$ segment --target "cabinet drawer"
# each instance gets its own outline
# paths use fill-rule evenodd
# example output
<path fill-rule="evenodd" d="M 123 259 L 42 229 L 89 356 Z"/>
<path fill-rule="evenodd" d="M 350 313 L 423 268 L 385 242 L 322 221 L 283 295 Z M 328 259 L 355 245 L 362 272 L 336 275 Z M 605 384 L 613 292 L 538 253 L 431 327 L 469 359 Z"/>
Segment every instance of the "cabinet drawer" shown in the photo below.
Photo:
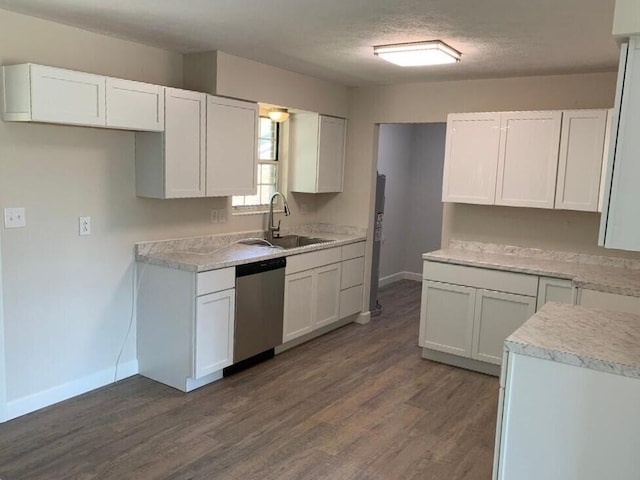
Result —
<path fill-rule="evenodd" d="M 359 257 L 363 257 L 365 254 L 365 242 L 359 242 L 353 244 L 342 246 L 342 259 L 343 261 Z"/>
<path fill-rule="evenodd" d="M 424 262 L 423 279 L 434 281 L 504 292 L 532 296 L 536 297 L 538 288 L 538 276 L 480 268 L 426 261 Z"/>
<path fill-rule="evenodd" d="M 196 295 L 199 296 L 216 292 L 236 287 L 235 286 L 235 268 L 232 267 L 227 268 L 198 273 L 197 278 L 197 282 Z"/>
<path fill-rule="evenodd" d="M 340 291 L 340 300 L 339 315 L 340 319 L 361 312 L 363 291 L 363 285 L 359 285 Z"/>
<path fill-rule="evenodd" d="M 364 271 L 364 257 L 360 257 L 342 262 L 341 289 L 343 290 L 363 283 Z"/>
<path fill-rule="evenodd" d="M 580 289 L 578 295 L 578 304 L 585 307 L 609 310 L 624 313 L 640 314 L 640 297 L 636 297 L 585 289 Z"/>
<path fill-rule="evenodd" d="M 287 265 L 285 271 L 287 275 L 322 266 L 340 262 L 341 260 L 341 247 L 336 247 L 318 251 L 295 255 L 287 256 Z"/>

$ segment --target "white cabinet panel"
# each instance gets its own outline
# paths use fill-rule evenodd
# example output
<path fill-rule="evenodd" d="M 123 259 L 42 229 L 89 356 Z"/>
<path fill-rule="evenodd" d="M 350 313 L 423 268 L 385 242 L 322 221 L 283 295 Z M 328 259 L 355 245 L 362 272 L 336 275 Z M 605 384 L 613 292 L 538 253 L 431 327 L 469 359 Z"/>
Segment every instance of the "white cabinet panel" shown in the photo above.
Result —
<path fill-rule="evenodd" d="M 258 106 L 254 103 L 213 96 L 208 96 L 207 107 L 206 196 L 217 196 L 250 195 L 256 193 L 257 183 L 257 150 Z"/>
<path fill-rule="evenodd" d="M 443 352 L 467 357 L 471 356 L 476 289 L 472 288 L 429 281 L 423 281 L 420 332 L 420 346 Z"/>
<path fill-rule="evenodd" d="M 314 286 L 315 288 L 314 271 L 311 270 L 285 276 L 285 282 L 284 316 L 283 329 L 283 343 L 305 334 L 310 333 L 313 329 L 315 303 Z"/>
<path fill-rule="evenodd" d="M 607 194 L 607 176 L 610 156 L 613 122 L 613 115 L 614 109 L 607 109 L 607 119 L 603 152 L 603 156 L 601 172 L 600 188 L 598 206 L 598 212 L 602 212 L 604 204 L 605 196 Z"/>
<path fill-rule="evenodd" d="M 290 123 L 290 148 L 289 152 L 291 161 L 290 190 L 295 192 L 314 193 L 339 192 L 343 190 L 344 159 L 345 155 L 346 120 L 341 118 L 326 116 L 315 113 L 296 113 L 291 116 Z"/>
<path fill-rule="evenodd" d="M 206 156 L 206 95 L 201 93 L 185 91 L 171 88 L 167 88 L 165 98 L 166 119 L 165 124 L 165 144 L 165 198 L 185 198 L 202 197 L 205 193 Z"/>
<path fill-rule="evenodd" d="M 320 115 L 317 173 L 317 190 L 319 193 L 328 192 L 342 192 L 343 188 L 343 177 L 345 150 L 346 124 L 345 119 Z"/>
<path fill-rule="evenodd" d="M 535 313 L 536 297 L 516 295 L 479 289 L 476 296 L 472 355 L 474 359 L 498 365 L 502 363 L 504 340 L 510 335 Z"/>
<path fill-rule="evenodd" d="M 3 120 L 8 121 L 31 121 L 90 126 L 105 126 L 105 77 L 86 73 L 33 64 L 3 66 Z"/>
<path fill-rule="evenodd" d="M 640 201 L 640 163 L 638 159 L 640 152 L 640 80 L 640 37 L 633 37 L 629 44 L 622 47 L 615 107 L 613 118 L 610 157 L 605 185 L 605 191 L 601 223 L 599 244 L 609 248 L 640 251 L 640 222 L 638 222 L 638 205 Z"/>
<path fill-rule="evenodd" d="M 555 208 L 562 209 L 597 212 L 598 208 L 604 144 L 607 122 L 607 110 L 578 110 L 563 112 Z"/>
<path fill-rule="evenodd" d="M 341 282 L 340 283 L 340 289 L 346 289 L 363 283 L 364 271 L 364 257 L 354 258 L 343 262 Z"/>
<path fill-rule="evenodd" d="M 107 127 L 146 131 L 164 131 L 164 87 L 156 85 L 133 81 L 114 78 L 106 78 L 106 123 Z"/>
<path fill-rule="evenodd" d="M 640 297 L 635 297 L 609 293 L 585 289 L 579 289 L 577 297 L 578 304 L 585 307 L 601 309 L 634 314 L 640 314 Z"/>
<path fill-rule="evenodd" d="M 206 94 L 170 88 L 165 88 L 165 128 L 164 133 L 136 132 L 136 194 L 143 197 L 158 198 L 190 198 L 205 196 L 206 150 Z"/>
<path fill-rule="evenodd" d="M 339 317 L 342 319 L 354 314 L 361 312 L 363 299 L 363 284 L 340 291 L 340 302 Z"/>
<path fill-rule="evenodd" d="M 313 328 L 316 329 L 329 324 L 333 323 L 339 319 L 340 291 L 341 264 L 337 263 L 316 269 L 314 273 L 315 277 L 315 290 L 316 292 Z"/>
<path fill-rule="evenodd" d="M 502 114 L 501 126 L 503 133 L 501 137 L 497 180 L 496 205 L 545 208 L 554 208 L 557 165 L 562 113 L 558 111 L 546 111 L 544 112 L 511 112 Z"/>
<path fill-rule="evenodd" d="M 454 202 L 480 204 L 491 204 L 495 202 L 496 179 L 500 138 L 500 123 L 501 113 L 490 113 L 451 114 L 448 116 L 443 181 L 443 202 Z"/>
<path fill-rule="evenodd" d="M 365 256 L 365 252 L 366 246 L 364 241 L 359 242 L 343 246 L 341 249 L 342 253 L 341 257 L 343 261 L 348 260 L 354 258 L 361 257 Z"/>
<path fill-rule="evenodd" d="M 537 299 L 536 311 L 540 309 L 546 302 L 552 302 L 570 304 L 575 304 L 575 298 L 573 283 L 569 280 L 544 277 L 540 277 Z"/>
<path fill-rule="evenodd" d="M 508 368 L 503 405 L 498 417 L 502 419 L 502 429 L 497 431 L 499 452 L 498 463 L 494 470 L 496 480 L 569 480 L 640 479 L 640 457 L 637 451 L 640 440 L 640 416 L 636 413 L 640 401 L 640 380 L 516 354 L 509 354 Z"/>
<path fill-rule="evenodd" d="M 195 338 L 194 371 L 194 378 L 197 379 L 233 364 L 233 356 L 234 320 L 235 302 L 235 288 L 220 292 L 203 296 L 197 297 Z"/>

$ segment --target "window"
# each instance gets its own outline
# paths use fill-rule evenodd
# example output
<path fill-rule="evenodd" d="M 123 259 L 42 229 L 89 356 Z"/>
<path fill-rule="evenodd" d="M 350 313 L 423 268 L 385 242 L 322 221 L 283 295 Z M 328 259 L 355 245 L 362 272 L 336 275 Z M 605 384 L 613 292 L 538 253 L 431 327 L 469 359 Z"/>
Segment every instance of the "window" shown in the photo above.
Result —
<path fill-rule="evenodd" d="M 266 117 L 259 117 L 258 150 L 257 195 L 232 196 L 232 206 L 237 208 L 244 209 L 244 207 L 258 207 L 264 205 L 268 205 L 272 196 L 278 189 L 278 169 L 279 147 L 279 124 Z M 247 208 L 248 211 L 254 208 Z"/>

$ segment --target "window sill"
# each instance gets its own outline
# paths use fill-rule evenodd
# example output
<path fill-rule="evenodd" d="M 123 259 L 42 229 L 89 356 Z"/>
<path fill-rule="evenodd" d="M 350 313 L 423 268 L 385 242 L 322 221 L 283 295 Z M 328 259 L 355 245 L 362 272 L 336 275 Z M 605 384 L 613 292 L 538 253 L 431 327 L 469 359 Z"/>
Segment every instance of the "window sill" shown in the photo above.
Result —
<path fill-rule="evenodd" d="M 260 208 L 252 209 L 245 209 L 242 207 L 232 207 L 232 216 L 243 216 L 260 215 L 269 214 L 269 209 L 258 209 Z M 274 209 L 273 213 L 284 213 L 284 209 Z"/>

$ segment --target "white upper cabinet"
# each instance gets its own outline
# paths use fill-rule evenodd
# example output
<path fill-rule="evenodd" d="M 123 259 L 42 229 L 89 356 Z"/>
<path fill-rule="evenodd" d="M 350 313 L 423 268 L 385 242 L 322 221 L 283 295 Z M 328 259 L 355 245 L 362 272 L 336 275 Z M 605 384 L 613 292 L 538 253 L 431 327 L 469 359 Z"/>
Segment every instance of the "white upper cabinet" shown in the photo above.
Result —
<path fill-rule="evenodd" d="M 317 193 L 343 192 L 343 184 L 346 132 L 346 120 L 341 118 L 327 116 L 314 113 L 298 113 L 291 116 L 290 125 L 290 143 L 291 175 L 290 190 L 296 192 Z"/>
<path fill-rule="evenodd" d="M 164 119 L 165 129 L 164 133 L 136 132 L 136 192 L 138 196 L 164 199 L 201 197 L 205 195 L 206 153 L 206 112 L 207 94 L 171 88 L 165 88 L 165 108 Z"/>
<path fill-rule="evenodd" d="M 598 208 L 607 118 L 607 110 L 577 110 L 563 112 L 561 137 L 556 194 L 555 208 L 561 209 L 597 212 Z"/>
<path fill-rule="evenodd" d="M 501 127 L 502 131 L 498 164 L 496 199 L 497 205 L 554 209 L 558 155 L 562 115 L 562 111 L 541 111 L 539 112 L 510 112 L 502 114 Z"/>
<path fill-rule="evenodd" d="M 500 140 L 500 131 L 501 113 L 471 113 L 469 114 L 449 114 L 447 122 L 447 131 L 443 183 L 443 202 L 452 202 L 482 204 L 495 204 L 496 178 Z"/>
<path fill-rule="evenodd" d="M 106 127 L 145 131 L 163 131 L 165 118 L 164 109 L 164 87 L 157 85 L 114 78 L 106 78 Z"/>
<path fill-rule="evenodd" d="M 27 121 L 57 123 L 86 126 L 105 126 L 105 77 L 96 75 L 34 64 L 3 66 L 3 120 L 8 121 Z"/>
<path fill-rule="evenodd" d="M 209 95 L 207 101 L 206 196 L 252 195 L 256 193 L 257 185 L 257 151 L 258 107 L 256 103 L 213 96 Z"/>
<path fill-rule="evenodd" d="M 640 251 L 640 222 L 638 218 L 638 206 L 640 202 L 640 134 L 640 61 L 640 37 L 632 37 L 628 45 L 622 47 L 615 106 L 611 129 L 611 141 L 609 162 L 605 185 L 605 190 L 601 222 L 599 244 L 609 248 Z"/>

